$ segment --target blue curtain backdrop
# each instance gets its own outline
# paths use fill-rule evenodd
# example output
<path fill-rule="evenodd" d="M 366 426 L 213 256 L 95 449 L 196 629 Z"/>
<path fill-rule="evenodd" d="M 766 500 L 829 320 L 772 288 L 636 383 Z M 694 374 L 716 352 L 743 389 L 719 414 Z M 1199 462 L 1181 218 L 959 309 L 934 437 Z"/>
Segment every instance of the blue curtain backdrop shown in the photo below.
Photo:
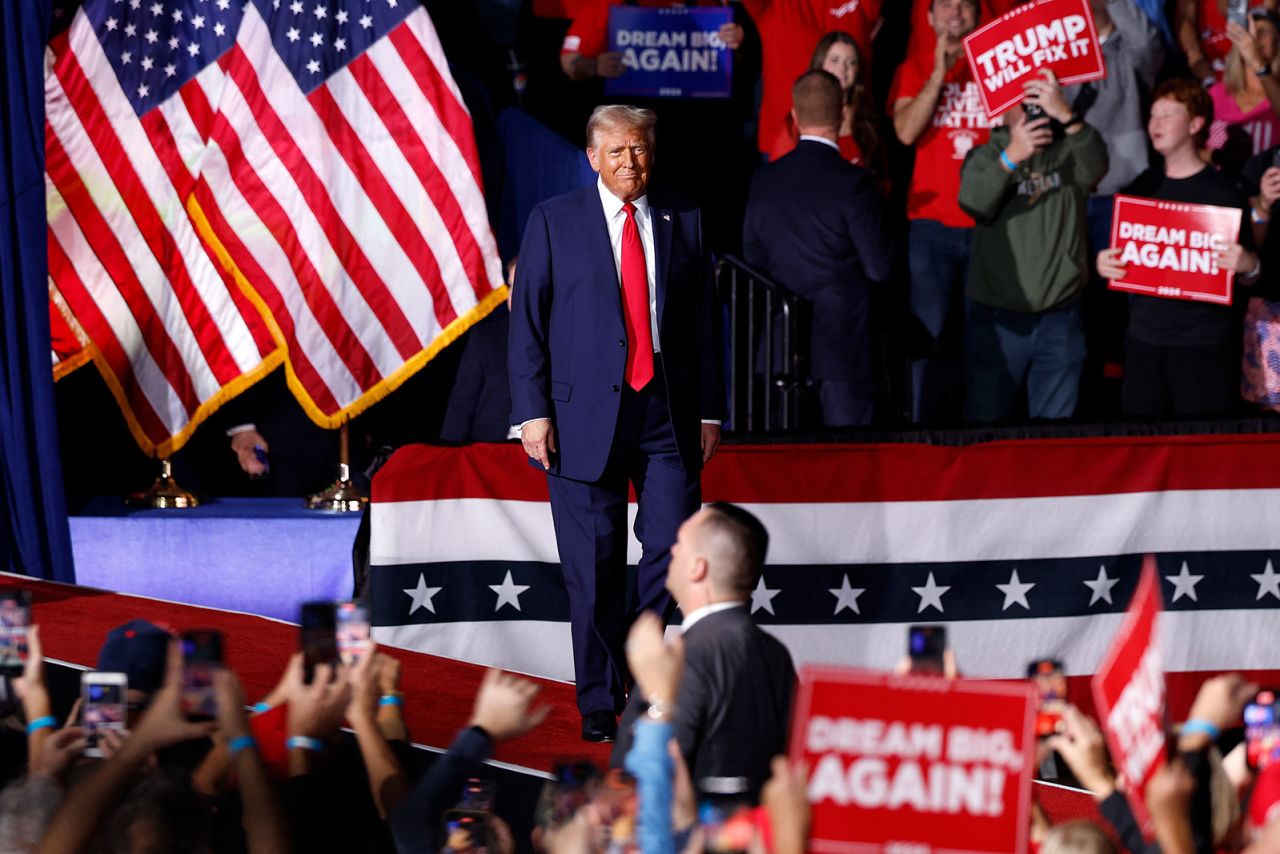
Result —
<path fill-rule="evenodd" d="M 0 0 L 0 61 L 4 79 L 0 84 L 0 569 L 62 581 L 75 581 L 59 459 L 51 366 L 48 307 L 44 167 L 43 55 L 51 17 L 49 0 Z"/>

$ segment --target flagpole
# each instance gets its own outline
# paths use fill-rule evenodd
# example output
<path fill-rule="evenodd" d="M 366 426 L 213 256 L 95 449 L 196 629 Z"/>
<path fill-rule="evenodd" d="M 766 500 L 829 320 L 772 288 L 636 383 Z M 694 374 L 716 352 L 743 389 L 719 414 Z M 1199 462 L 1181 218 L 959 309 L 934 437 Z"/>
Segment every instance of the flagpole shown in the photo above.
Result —
<path fill-rule="evenodd" d="M 369 499 L 356 487 L 350 476 L 349 435 L 349 425 L 344 423 L 340 429 L 339 442 L 340 455 L 338 479 L 326 489 L 305 499 L 307 509 L 335 512 L 361 512 Z"/>

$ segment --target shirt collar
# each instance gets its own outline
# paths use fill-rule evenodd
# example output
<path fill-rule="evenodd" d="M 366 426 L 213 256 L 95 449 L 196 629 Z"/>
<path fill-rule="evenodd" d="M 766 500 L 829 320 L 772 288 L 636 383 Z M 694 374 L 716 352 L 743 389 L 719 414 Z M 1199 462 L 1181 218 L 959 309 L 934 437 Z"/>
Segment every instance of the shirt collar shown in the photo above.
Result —
<path fill-rule="evenodd" d="M 706 617 L 716 613 L 734 608 L 740 608 L 745 607 L 745 603 L 740 601 L 730 601 L 717 603 L 701 607 L 686 615 L 682 623 L 682 630 L 687 630 Z"/>
<path fill-rule="evenodd" d="M 598 177 L 597 186 L 607 221 L 611 220 L 617 216 L 622 209 L 624 203 L 604 185 L 602 179 Z M 646 194 L 640 197 L 632 202 L 638 213 L 642 218 L 648 215 L 649 206 Z"/>
<path fill-rule="evenodd" d="M 799 138 L 800 141 L 807 141 L 820 143 L 830 147 L 838 152 L 839 150 L 839 145 L 835 142 L 825 137 L 815 135 L 803 134 Z"/>

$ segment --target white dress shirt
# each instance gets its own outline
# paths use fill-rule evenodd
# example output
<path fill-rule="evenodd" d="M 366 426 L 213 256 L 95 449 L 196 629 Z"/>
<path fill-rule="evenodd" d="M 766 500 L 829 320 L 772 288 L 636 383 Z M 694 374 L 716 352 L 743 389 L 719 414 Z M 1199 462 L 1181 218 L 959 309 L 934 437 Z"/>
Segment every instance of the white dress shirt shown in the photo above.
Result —
<path fill-rule="evenodd" d="M 656 353 L 660 350 L 657 318 L 655 262 L 652 214 L 646 195 L 631 202 L 635 208 L 634 215 L 645 257 L 646 274 L 649 297 L 649 313 L 653 348 Z M 622 237 L 626 214 L 623 208 L 624 202 L 604 186 L 602 179 L 598 178 L 597 185 L 603 208 L 619 284 L 621 288 L 621 259 Z"/>
<path fill-rule="evenodd" d="M 826 137 L 816 135 L 802 134 L 799 138 L 800 141 L 808 141 L 817 142 L 828 146 L 839 152 L 840 148 L 838 143 Z"/>
<path fill-rule="evenodd" d="M 745 602 L 737 601 L 730 601 L 711 604 L 697 609 L 685 616 L 681 626 L 681 632 L 686 631 L 698 622 L 706 617 L 716 613 L 734 608 L 745 608 Z"/>

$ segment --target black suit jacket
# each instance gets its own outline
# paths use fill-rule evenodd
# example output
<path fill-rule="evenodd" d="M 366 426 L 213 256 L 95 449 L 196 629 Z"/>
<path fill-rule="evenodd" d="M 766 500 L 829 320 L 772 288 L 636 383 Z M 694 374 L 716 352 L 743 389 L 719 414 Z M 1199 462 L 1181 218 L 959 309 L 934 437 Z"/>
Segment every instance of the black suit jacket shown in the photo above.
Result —
<path fill-rule="evenodd" d="M 726 792 L 738 788 L 754 801 L 770 775 L 770 758 L 787 751 L 791 709 L 796 677 L 790 654 L 781 642 L 755 625 L 745 606 L 714 613 L 696 622 L 684 635 L 685 667 L 675 706 L 674 729 L 694 785 L 700 791 Z M 632 742 L 632 725 L 645 709 L 644 699 L 634 690 L 622 718 L 611 764 L 621 767 Z"/>
<path fill-rule="evenodd" d="M 870 336 L 868 317 L 871 282 L 883 281 L 890 275 L 894 252 L 893 243 L 885 229 L 874 175 L 844 160 L 837 149 L 818 142 L 803 139 L 791 153 L 760 168 L 753 179 L 744 225 L 744 252 L 748 263 L 812 303 L 811 375 L 818 380 L 861 380 Z"/>

